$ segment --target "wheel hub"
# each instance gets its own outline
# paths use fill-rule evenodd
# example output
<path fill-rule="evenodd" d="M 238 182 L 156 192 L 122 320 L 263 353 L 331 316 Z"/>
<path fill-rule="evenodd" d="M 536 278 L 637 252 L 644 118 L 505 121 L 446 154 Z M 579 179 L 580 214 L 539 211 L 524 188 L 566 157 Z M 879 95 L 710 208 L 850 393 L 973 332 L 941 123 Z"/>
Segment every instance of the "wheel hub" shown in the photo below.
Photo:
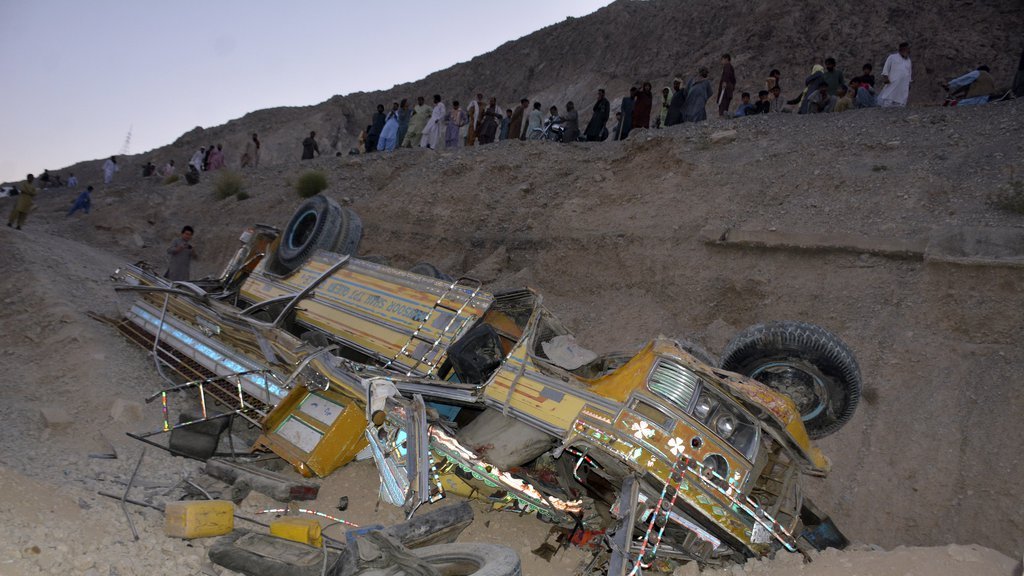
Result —
<path fill-rule="evenodd" d="M 759 367 L 750 376 L 775 390 L 788 396 L 794 401 L 801 415 L 802 420 L 806 422 L 820 415 L 827 405 L 827 390 L 821 378 L 804 367 L 798 364 L 787 362 L 774 362 Z"/>

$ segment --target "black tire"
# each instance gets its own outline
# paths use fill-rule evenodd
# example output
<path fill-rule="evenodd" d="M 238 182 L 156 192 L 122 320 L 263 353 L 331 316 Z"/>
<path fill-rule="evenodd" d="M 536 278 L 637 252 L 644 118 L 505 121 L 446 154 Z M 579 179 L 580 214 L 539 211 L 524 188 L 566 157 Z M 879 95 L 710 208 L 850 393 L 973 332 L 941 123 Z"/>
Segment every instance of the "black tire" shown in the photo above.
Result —
<path fill-rule="evenodd" d="M 511 548 L 502 545 L 455 543 L 429 546 L 412 550 L 410 552 L 435 567 L 439 573 L 446 576 L 521 576 L 522 572 L 520 559 L 517 552 Z"/>
<path fill-rule="evenodd" d="M 443 272 L 432 264 L 425 262 L 420 262 L 409 269 L 410 272 L 449 282 L 453 282 L 453 278 L 449 275 Z"/>
<path fill-rule="evenodd" d="M 340 228 L 335 245 L 331 248 L 334 252 L 345 255 L 355 255 L 361 240 L 363 232 L 363 226 L 360 218 L 357 213 L 350 209 L 344 207 L 340 209 L 341 219 Z"/>
<path fill-rule="evenodd" d="M 753 378 L 793 399 L 799 409 L 809 436 L 816 439 L 829 435 L 843 426 L 852 416 L 860 399 L 861 377 L 858 364 L 851 350 L 839 337 L 820 327 L 809 323 L 786 321 L 753 325 L 734 337 L 722 354 L 721 367 Z"/>
<path fill-rule="evenodd" d="M 718 362 L 711 353 L 710 353 L 701 345 L 691 340 L 682 338 L 676 338 L 675 340 L 679 347 L 702 362 L 710 366 L 718 366 Z"/>
<path fill-rule="evenodd" d="M 303 264 L 317 249 L 333 250 L 337 243 L 344 220 L 341 207 L 334 201 L 322 195 L 317 195 L 305 201 L 295 212 L 285 229 L 276 252 L 276 259 L 283 274 L 293 271 Z"/>

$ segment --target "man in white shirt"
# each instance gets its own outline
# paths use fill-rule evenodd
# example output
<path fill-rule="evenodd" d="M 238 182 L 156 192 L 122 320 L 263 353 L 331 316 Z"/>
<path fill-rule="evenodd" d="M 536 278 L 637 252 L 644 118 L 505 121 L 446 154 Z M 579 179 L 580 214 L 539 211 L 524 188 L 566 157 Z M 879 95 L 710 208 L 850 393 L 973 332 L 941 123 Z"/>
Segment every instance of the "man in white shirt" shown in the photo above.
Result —
<path fill-rule="evenodd" d="M 882 78 L 883 86 L 877 97 L 878 105 L 884 107 L 903 106 L 907 104 L 912 76 L 912 66 L 909 54 L 909 45 L 906 41 L 899 45 L 898 52 L 889 55 L 886 60 L 882 72 Z"/>

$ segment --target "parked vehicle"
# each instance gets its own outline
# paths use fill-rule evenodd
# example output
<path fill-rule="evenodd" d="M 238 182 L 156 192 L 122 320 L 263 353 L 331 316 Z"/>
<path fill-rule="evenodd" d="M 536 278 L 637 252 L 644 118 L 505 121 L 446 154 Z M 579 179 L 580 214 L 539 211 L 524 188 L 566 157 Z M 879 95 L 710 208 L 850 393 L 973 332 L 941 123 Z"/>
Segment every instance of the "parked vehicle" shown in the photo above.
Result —
<path fill-rule="evenodd" d="M 556 116 L 546 120 L 541 128 L 533 128 L 527 136 L 528 140 L 545 140 L 561 142 L 564 131 L 563 118 Z"/>
<path fill-rule="evenodd" d="M 282 232 L 264 225 L 245 231 L 238 252 L 218 278 L 171 283 L 138 263 L 116 272 L 120 290 L 139 291 L 120 328 L 189 382 L 174 389 L 196 388 L 262 428 L 255 448 L 272 450 L 307 475 L 327 476 L 369 446 L 382 477 L 381 498 L 413 513 L 420 504 L 443 497 L 446 491 L 490 497 L 558 524 L 585 530 L 607 530 L 613 543 L 607 571 L 620 575 L 660 554 L 705 563 L 736 561 L 784 550 L 845 545 L 845 540 L 831 521 L 807 500 L 801 488 L 802 475 L 825 476 L 831 463 L 810 440 L 834 432 L 851 417 L 859 399 L 860 373 L 852 352 L 835 334 L 802 322 L 770 322 L 744 330 L 728 345 L 718 366 L 692 343 L 658 337 L 634 352 L 597 355 L 581 347 L 532 289 L 491 293 L 470 277 L 446 280 L 354 258 L 363 227 L 355 213 L 320 195 L 303 203 Z"/>

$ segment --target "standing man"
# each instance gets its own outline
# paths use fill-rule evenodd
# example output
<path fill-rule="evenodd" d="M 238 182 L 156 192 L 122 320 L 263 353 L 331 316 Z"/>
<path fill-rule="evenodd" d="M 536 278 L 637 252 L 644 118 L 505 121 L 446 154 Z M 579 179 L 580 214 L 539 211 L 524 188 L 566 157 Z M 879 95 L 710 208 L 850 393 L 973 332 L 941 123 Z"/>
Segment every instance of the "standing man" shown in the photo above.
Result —
<path fill-rule="evenodd" d="M 316 131 L 311 131 L 308 137 L 302 141 L 302 145 L 303 147 L 302 160 L 313 159 L 315 154 L 320 156 L 320 151 L 316 139 Z"/>
<path fill-rule="evenodd" d="M 543 128 L 543 123 L 544 121 L 541 109 L 542 106 L 540 102 L 535 101 L 533 105 L 533 110 L 529 113 L 527 126 L 523 139 L 532 139 L 536 133 L 538 136 Z"/>
<path fill-rule="evenodd" d="M 400 145 L 405 148 L 411 148 L 415 146 L 419 146 L 424 129 L 431 115 L 431 107 L 425 104 L 423 96 L 417 97 L 417 104 L 413 109 L 411 118 L 409 122 L 409 129 Z"/>
<path fill-rule="evenodd" d="M 371 119 L 371 124 L 366 143 L 366 152 L 371 152 L 376 151 L 380 136 L 387 118 L 385 114 L 384 104 L 378 104 L 376 110 Z"/>
<path fill-rule="evenodd" d="M 198 258 L 198 254 L 190 243 L 194 233 L 192 226 L 185 225 L 182 230 L 180 237 L 175 239 L 167 250 L 169 258 L 169 262 L 165 277 L 172 281 L 187 281 L 190 277 L 190 270 L 191 260 Z"/>
<path fill-rule="evenodd" d="M 479 130 L 479 124 L 482 120 L 482 113 L 485 107 L 482 93 L 477 93 L 475 101 L 470 102 L 466 109 L 468 125 L 466 139 L 466 146 L 473 146 L 477 138 L 477 134 Z"/>
<path fill-rule="evenodd" d="M 912 79 L 912 64 L 909 55 L 909 46 L 908 42 L 901 42 L 898 48 L 898 52 L 888 55 L 882 70 L 882 87 L 877 98 L 877 105 L 884 107 L 905 107 L 909 96 L 909 90 Z"/>
<path fill-rule="evenodd" d="M 727 53 L 722 56 L 722 60 L 723 69 L 718 90 L 718 112 L 720 117 L 726 117 L 732 98 L 736 83 L 736 78 L 734 69 L 731 63 L 731 55 Z"/>
<path fill-rule="evenodd" d="M 676 77 L 673 81 L 672 87 L 673 91 L 669 104 L 665 119 L 665 126 L 671 126 L 679 124 L 683 122 L 683 112 L 686 96 L 686 92 L 682 87 L 682 78 Z"/>
<path fill-rule="evenodd" d="M 641 91 L 637 92 L 634 100 L 632 124 L 632 128 L 650 128 L 650 118 L 653 106 L 653 99 L 652 86 L 650 82 L 643 82 Z"/>
<path fill-rule="evenodd" d="M 597 100 L 592 109 L 592 116 L 585 130 L 585 136 L 587 141 L 600 141 L 608 120 L 610 112 L 610 104 L 605 95 L 605 90 L 602 88 L 597 90 Z"/>
<path fill-rule="evenodd" d="M 36 189 L 33 185 L 35 178 L 33 174 L 27 174 L 27 183 L 20 187 L 18 198 L 11 211 L 7 225 L 9 228 L 16 224 L 16 229 L 21 230 L 29 212 L 33 206 L 33 200 L 37 193 Z"/>
<path fill-rule="evenodd" d="M 376 150 L 381 151 L 393 151 L 397 144 L 397 136 L 399 128 L 399 122 L 398 118 L 399 110 L 399 102 L 393 102 L 392 109 L 388 114 L 383 127 L 378 137 L 378 142 L 376 146 Z"/>
<path fill-rule="evenodd" d="M 519 105 L 513 110 L 509 126 L 509 139 L 522 139 L 523 131 L 523 125 L 524 117 L 527 113 L 529 102 L 527 98 L 522 98 Z"/>
<path fill-rule="evenodd" d="M 836 96 L 839 88 L 845 85 L 844 77 L 842 71 L 836 69 L 836 60 L 830 57 L 825 60 L 825 71 L 822 76 L 822 80 L 826 83 L 828 87 L 827 91 L 829 96 Z"/>
<path fill-rule="evenodd" d="M 119 170 L 118 164 L 117 166 L 116 156 L 112 156 L 106 160 L 103 166 L 104 180 L 104 184 L 111 184 L 114 174 Z"/>
<path fill-rule="evenodd" d="M 241 167 L 246 167 L 251 165 L 254 168 L 258 168 L 261 144 L 256 133 L 252 133 L 252 139 L 247 144 L 241 160 Z"/>
<path fill-rule="evenodd" d="M 622 114 L 622 118 L 620 122 L 620 127 L 614 138 L 616 140 L 623 140 L 627 138 L 629 133 L 632 128 L 633 113 L 637 95 L 637 88 L 633 85 L 629 91 L 629 95 L 623 98 L 620 105 L 620 111 Z"/>
<path fill-rule="evenodd" d="M 444 141 L 444 124 L 446 113 L 446 109 L 439 94 L 434 94 L 433 99 L 434 105 L 429 119 L 420 140 L 420 146 L 437 150 Z"/>
<path fill-rule="evenodd" d="M 478 139 L 481 145 L 484 144 L 493 143 L 501 120 L 500 110 L 496 105 L 496 98 L 492 97 L 489 101 L 487 107 L 483 109 L 478 123 L 477 134 Z"/>
<path fill-rule="evenodd" d="M 698 73 L 698 77 L 691 79 L 686 90 L 686 95 L 683 112 L 683 122 L 699 122 L 707 119 L 706 110 L 706 104 L 712 94 L 712 90 L 710 82 L 708 79 L 709 71 L 706 67 L 701 67 Z"/>
<path fill-rule="evenodd" d="M 403 98 L 400 102 L 398 113 L 398 129 L 396 141 L 396 146 L 401 146 L 409 129 L 410 120 L 412 115 L 412 111 L 409 107 L 407 99 Z"/>

